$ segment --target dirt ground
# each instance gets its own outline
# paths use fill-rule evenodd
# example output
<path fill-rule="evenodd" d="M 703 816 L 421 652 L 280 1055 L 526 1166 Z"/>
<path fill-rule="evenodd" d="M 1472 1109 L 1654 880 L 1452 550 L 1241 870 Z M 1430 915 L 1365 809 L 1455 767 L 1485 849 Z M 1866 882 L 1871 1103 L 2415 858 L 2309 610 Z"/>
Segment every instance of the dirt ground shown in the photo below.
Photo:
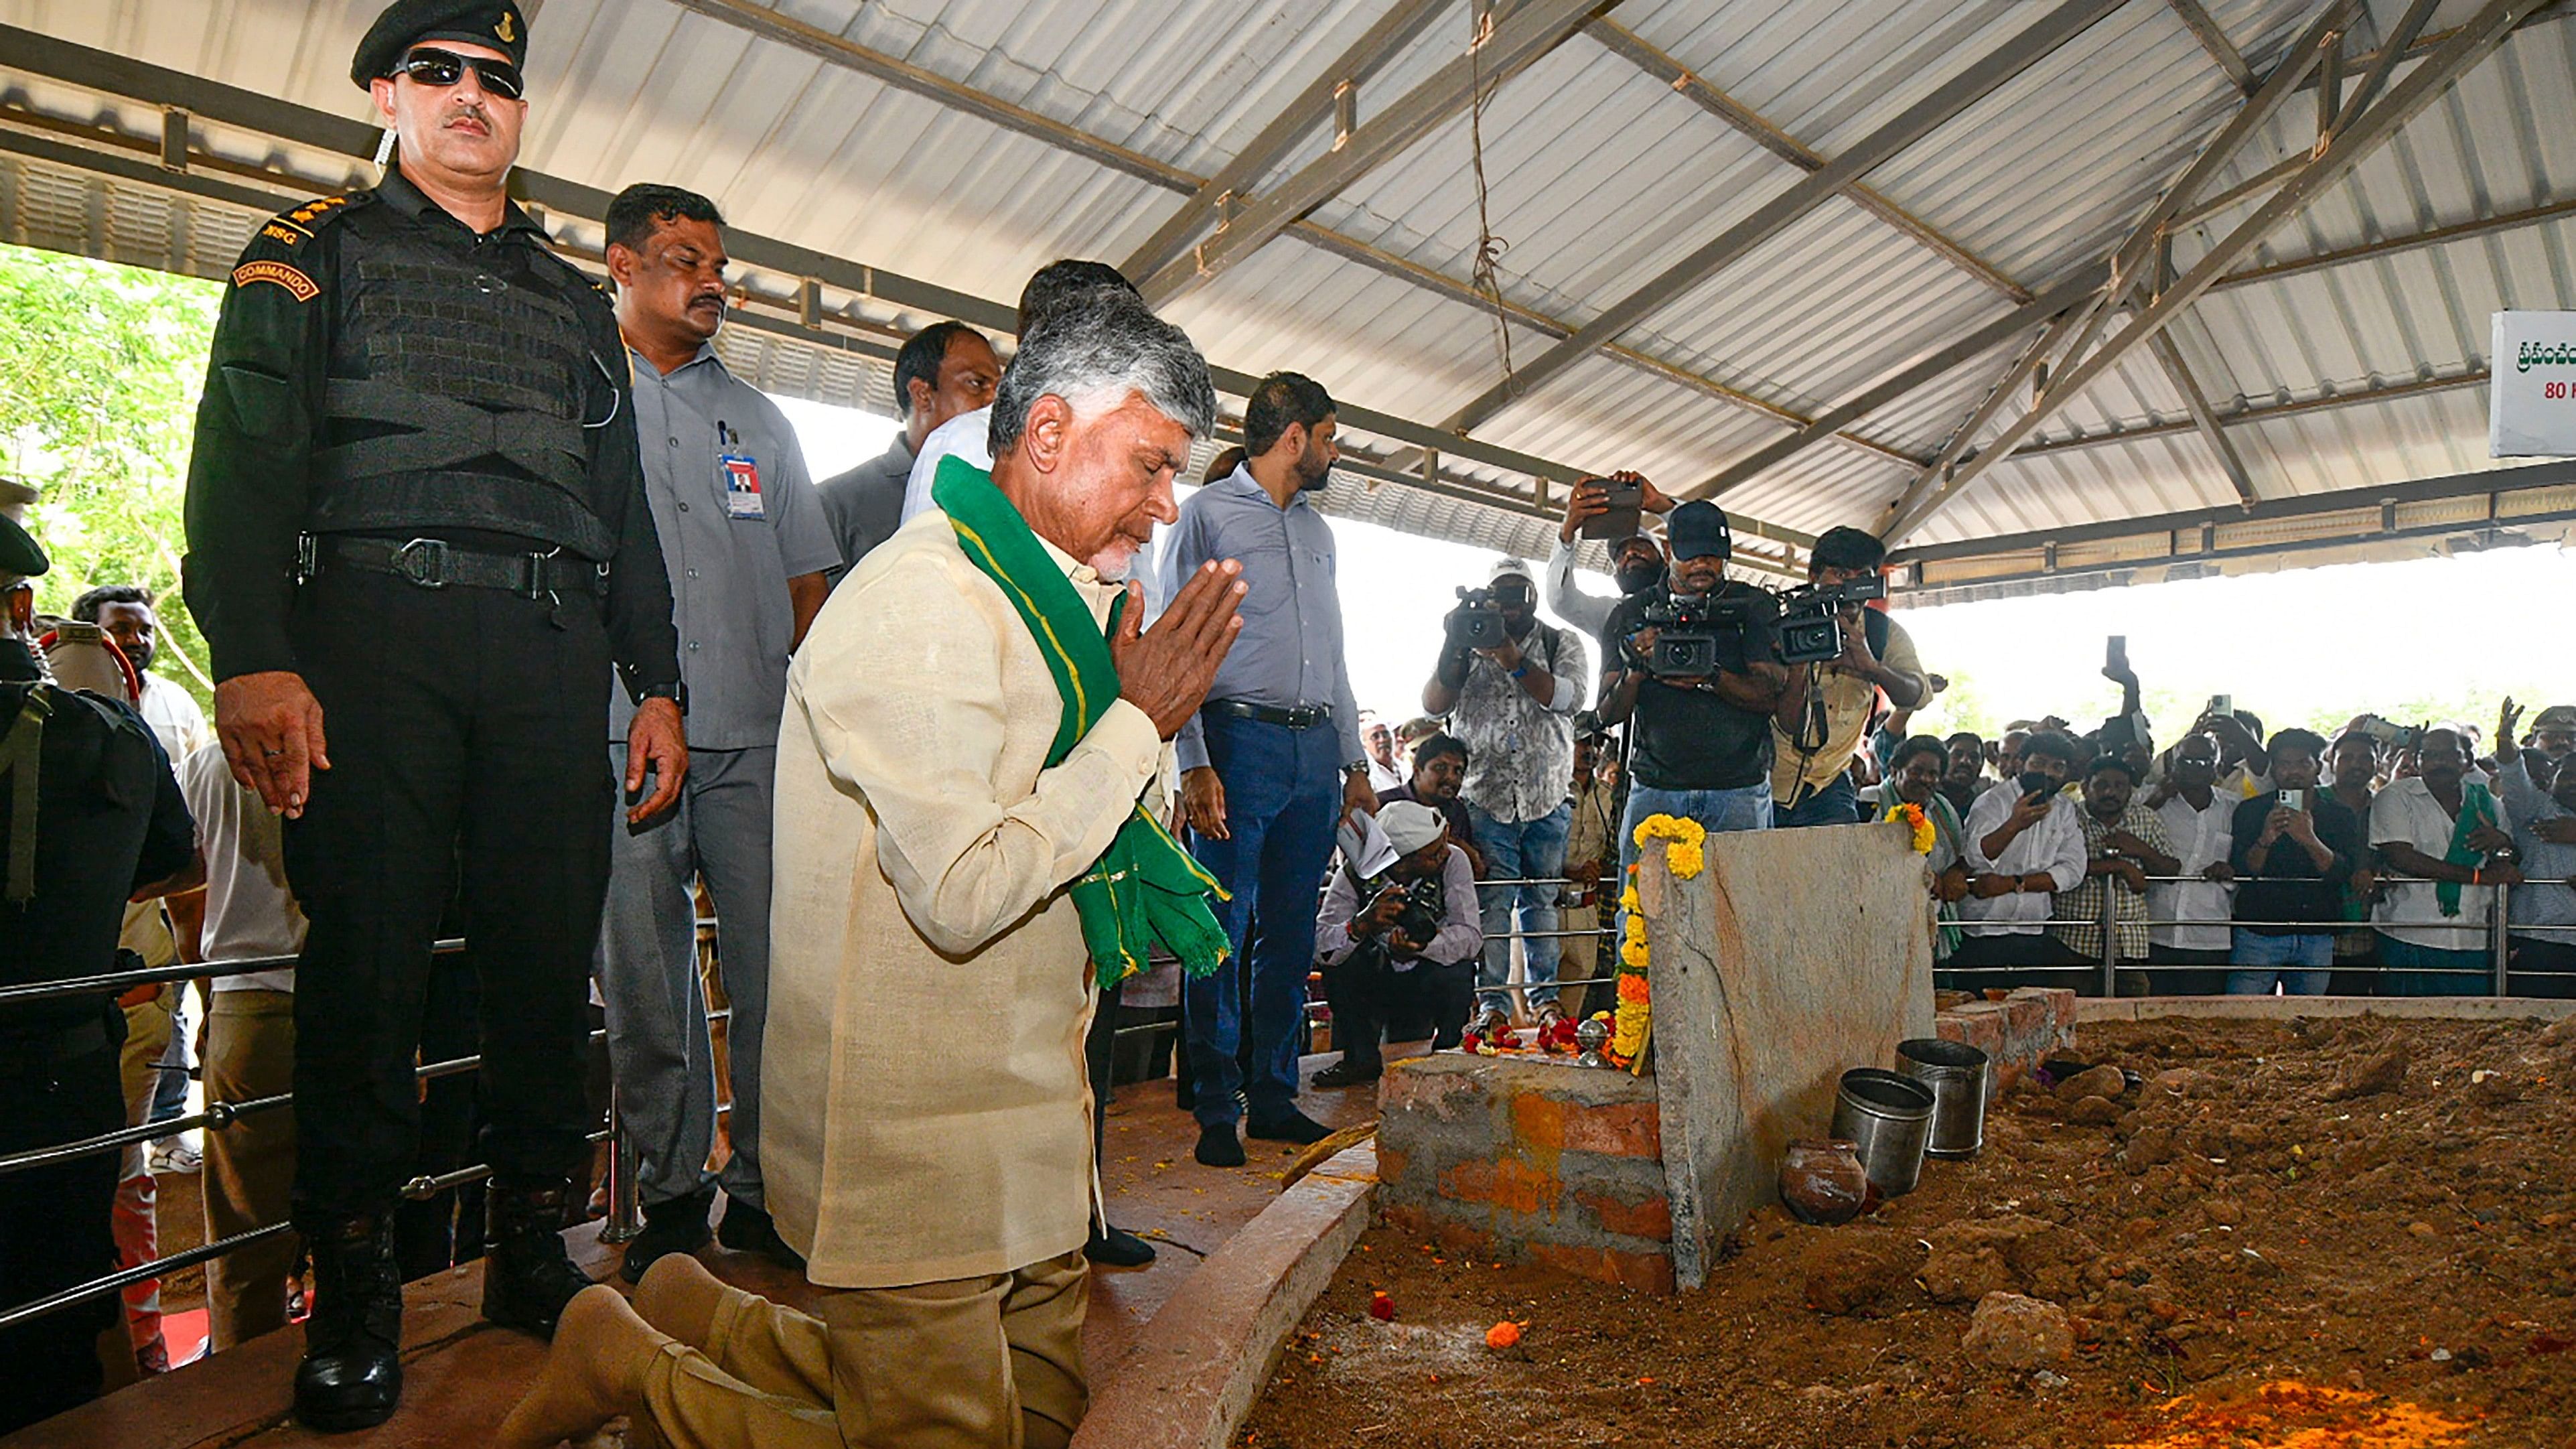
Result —
<path fill-rule="evenodd" d="M 1953 1446 L 2150 1446 L 2154 1449 L 2397 1449 L 2401 1446 L 2576 1446 L 2576 1027 L 2532 1024 L 2306 1019 L 2290 1023 L 2151 1022 L 2088 1026 L 2075 1056 L 2135 1074 L 2118 1097 L 2090 1103 L 2025 1081 L 1997 1101 L 1980 1159 L 1927 1165 L 1920 1189 L 1843 1228 L 1806 1227 L 1769 1208 L 1731 1241 L 1707 1291 L 1673 1300 L 1525 1267 L 1444 1260 L 1420 1242 L 1374 1228 L 1297 1331 L 1238 1442 L 1270 1449 L 1527 1444 L 1949 1449 Z M 2070 1340 L 2026 1344 L 2041 1364 L 2008 1369 L 1962 1344 L 1987 1293 L 2021 1294 L 2056 1307 L 1996 1304 L 2064 1322 Z M 1523 1330 L 1517 1346 L 1489 1348 L 1488 1330 L 1508 1320 Z M 1396 1315 L 1381 1323 L 1367 1311 L 1382 1290 Z"/>

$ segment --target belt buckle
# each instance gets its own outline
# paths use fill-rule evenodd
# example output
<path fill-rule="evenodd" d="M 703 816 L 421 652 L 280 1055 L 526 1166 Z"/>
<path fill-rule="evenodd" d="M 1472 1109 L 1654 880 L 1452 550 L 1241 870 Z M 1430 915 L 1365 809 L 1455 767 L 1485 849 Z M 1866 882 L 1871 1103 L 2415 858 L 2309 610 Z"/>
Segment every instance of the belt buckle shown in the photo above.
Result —
<path fill-rule="evenodd" d="M 397 576 L 416 586 L 434 590 L 446 588 L 445 566 L 450 546 L 443 540 L 426 538 L 414 538 L 397 549 L 392 560 Z"/>
<path fill-rule="evenodd" d="M 552 550 L 541 552 L 527 552 L 519 555 L 523 573 L 521 586 L 517 591 L 521 597 L 532 600 L 549 598 L 554 592 L 546 586 L 545 579 L 547 562 L 563 551 L 559 546 Z"/>

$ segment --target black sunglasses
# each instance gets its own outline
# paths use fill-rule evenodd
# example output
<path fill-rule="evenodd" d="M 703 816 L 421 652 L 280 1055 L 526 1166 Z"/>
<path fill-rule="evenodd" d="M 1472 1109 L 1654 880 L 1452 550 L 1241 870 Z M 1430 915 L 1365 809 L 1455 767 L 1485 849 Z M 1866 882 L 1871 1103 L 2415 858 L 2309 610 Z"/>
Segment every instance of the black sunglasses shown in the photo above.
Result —
<path fill-rule="evenodd" d="M 449 88 L 461 83 L 464 70 L 470 66 L 476 73 L 483 89 L 504 99 L 517 100 L 523 96 L 524 86 L 521 72 L 508 62 L 484 57 L 470 57 L 439 48 L 423 46 L 409 51 L 395 68 L 395 73 L 408 76 L 419 84 L 436 88 Z"/>

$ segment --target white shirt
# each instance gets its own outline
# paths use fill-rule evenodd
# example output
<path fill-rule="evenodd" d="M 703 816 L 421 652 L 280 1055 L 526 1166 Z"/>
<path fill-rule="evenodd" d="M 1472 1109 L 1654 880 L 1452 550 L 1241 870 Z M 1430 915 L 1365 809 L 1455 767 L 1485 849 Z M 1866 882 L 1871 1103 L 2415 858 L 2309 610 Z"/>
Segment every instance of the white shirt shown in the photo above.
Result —
<path fill-rule="evenodd" d="M 1545 569 L 1546 604 L 1551 612 L 1588 638 L 1597 641 L 1620 599 L 1587 594 L 1578 588 L 1575 581 L 1575 545 L 1560 538 L 1552 550 Z"/>
<path fill-rule="evenodd" d="M 2188 918 L 2218 921 L 2212 926 L 2151 926 L 2150 941 L 2155 945 L 2188 950 L 2227 950 L 2232 944 L 2232 929 L 2229 925 L 2235 886 L 2196 880 L 2186 884 L 2154 884 L 2148 890 L 2149 915 L 2156 922 Z M 2231 859 L 2233 814 L 2239 800 L 2214 787 L 2207 809 L 2196 809 L 2178 793 L 2156 808 L 2184 876 L 2197 877 L 2210 866 Z"/>
<path fill-rule="evenodd" d="M 142 688 L 137 710 L 159 738 L 174 767 L 215 739 L 200 706 L 186 690 L 166 679 L 145 672 L 140 674 Z"/>
<path fill-rule="evenodd" d="M 2488 943 L 2484 928 L 2490 917 L 2493 889 L 2465 884 L 2460 889 L 2460 913 L 2452 917 L 2440 913 L 2436 883 L 2392 875 L 2383 877 L 2386 893 L 2373 912 L 2374 924 L 2393 939 L 2441 950 L 2483 951 Z M 2394 782 L 2372 800 L 2367 836 L 2371 845 L 2405 842 L 2438 861 L 2447 855 L 2455 826 L 2454 818 L 2435 800 L 2422 777 L 2408 777 Z M 2501 799 L 2496 805 L 2499 829 L 2511 830 Z"/>
<path fill-rule="evenodd" d="M 209 744 L 189 754 L 179 768 L 179 784 L 195 824 L 206 867 L 205 907 L 201 938 L 202 957 L 207 961 L 299 954 L 308 924 L 289 887 L 283 858 L 280 819 L 234 779 L 220 745 Z M 294 991 L 292 969 L 214 978 L 210 989 L 216 993 L 251 990 Z"/>
<path fill-rule="evenodd" d="M 991 407 L 987 406 L 953 418 L 929 432 L 916 456 L 907 480 L 900 516 L 901 523 L 910 523 L 916 516 L 933 508 L 931 490 L 940 460 L 954 454 L 988 472 L 993 468 L 989 442 Z"/>
<path fill-rule="evenodd" d="M 1974 802 L 1964 825 L 1967 856 L 1972 872 L 2023 875 L 2044 871 L 2050 875 L 2056 893 L 2071 890 L 2084 879 L 2089 859 L 2077 804 L 2062 795 L 2051 799 L 2048 815 L 2013 839 L 1998 859 L 1986 855 L 1981 842 L 2008 819 L 2020 797 L 2018 790 L 1990 790 Z M 1975 935 L 2039 934 L 2052 913 L 2054 893 L 2016 892 L 1988 899 L 1971 894 L 1957 903 L 1965 931 Z"/>
<path fill-rule="evenodd" d="M 1367 761 L 1372 791 L 1383 792 L 1403 787 L 1407 781 L 1406 773 L 1400 768 L 1383 764 L 1371 756 Z"/>

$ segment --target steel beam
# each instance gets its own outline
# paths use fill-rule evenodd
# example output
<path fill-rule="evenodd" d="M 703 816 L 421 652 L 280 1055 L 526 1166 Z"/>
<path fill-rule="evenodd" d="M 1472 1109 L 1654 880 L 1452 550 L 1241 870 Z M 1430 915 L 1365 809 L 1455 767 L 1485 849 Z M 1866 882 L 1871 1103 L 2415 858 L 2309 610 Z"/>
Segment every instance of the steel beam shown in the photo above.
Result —
<path fill-rule="evenodd" d="M 2487 367 L 2476 367 L 2457 373 L 2295 399 L 2287 402 L 2245 407 L 2214 416 L 2223 428 L 2232 428 L 2321 411 L 2387 402 L 2482 385 L 2491 379 Z M 2024 458 L 2176 435 L 2193 431 L 2195 425 L 2187 419 L 2134 425 L 2100 432 L 2024 443 L 2014 454 Z"/>
<path fill-rule="evenodd" d="M 2241 94 L 2250 96 L 2258 87 L 2258 80 L 2242 54 L 2226 35 L 2223 29 L 2198 0 L 2167 0 L 2168 5 Z"/>
<path fill-rule="evenodd" d="M 2355 262 L 2388 256 L 2576 216 L 2576 200 L 2568 200 L 2276 262 L 2229 273 L 2210 283 L 2212 292 L 2260 282 L 2274 281 Z"/>
<path fill-rule="evenodd" d="M 2042 291 L 2033 301 L 1893 373 L 1787 436 L 1762 447 L 1678 496 L 1689 498 L 1714 498 L 1983 353 L 2040 324 L 2099 287 L 2103 271 L 2097 266 Z"/>
<path fill-rule="evenodd" d="M 2064 373 L 2047 400 L 2027 411 L 1946 483 L 1939 493 L 1898 517 L 1885 536 L 1899 542 L 2036 429 L 2067 398 L 2071 398 L 2166 325 L 2267 234 L 2395 135 L 2396 131 L 2502 43 L 2514 24 L 2545 0 L 2488 0 L 2441 48 L 2330 141 L 2323 153 L 2251 216 L 2219 242 L 2137 316 L 2123 332 Z M 2206 151 L 2194 170 L 2211 159 Z"/>
<path fill-rule="evenodd" d="M 1225 224 L 1218 207 L 1225 196 L 1240 199 L 1314 127 L 1335 117 L 1339 88 L 1362 84 L 1418 38 L 1448 7 L 1448 0 L 1400 0 L 1351 47 L 1334 59 L 1230 160 L 1199 185 L 1195 193 L 1158 228 L 1155 233 L 1120 264 L 1121 272 L 1131 277 L 1146 276 L 1180 256 L 1204 227 Z"/>
<path fill-rule="evenodd" d="M 2347 120 L 2365 110 L 2385 86 L 2397 65 L 2420 34 L 2442 0 L 2411 0 L 2409 6 L 2383 40 L 2379 49 L 2363 71 L 2361 79 L 2339 105 L 2340 112 Z"/>
<path fill-rule="evenodd" d="M 1631 30 L 1605 17 L 1589 23 L 1584 33 L 1784 161 L 1811 173 L 1824 169 L 1826 159 Z M 2030 291 L 1961 244 L 1868 186 L 1855 182 L 1845 194 L 1852 202 L 2016 304 L 2031 301 Z"/>
<path fill-rule="evenodd" d="M 2242 504 L 2250 508 L 2260 500 L 2244 461 L 2219 424 L 2198 381 L 2190 371 L 2169 333 L 2161 332 L 2150 339 L 2150 347 L 2170 381 L 2180 395 L 2192 423 L 2216 458 Z"/>
<path fill-rule="evenodd" d="M 2062 312 L 2050 322 L 2048 329 L 2003 373 L 1891 507 L 1891 512 L 1901 514 L 1950 476 L 1953 466 L 1996 413 L 2017 394 L 2027 380 L 2044 395 L 2048 359 L 2057 354 L 2070 333 L 2093 323 L 2100 303 L 2100 278 L 2108 274 L 2106 268 L 2093 275 L 2091 306 Z"/>
<path fill-rule="evenodd" d="M 1159 309 L 1248 256 L 1360 177 L 1413 146 L 1472 102 L 1477 83 L 1496 84 L 1536 61 L 1579 30 L 1585 21 L 1618 0 L 1527 0 L 1496 24 L 1474 54 L 1464 51 L 1352 133 L 1346 143 L 1280 181 L 1235 216 L 1223 230 L 1139 281 L 1141 291 Z"/>
<path fill-rule="evenodd" d="M 1493 417 L 1501 408 L 1612 341 L 1659 308 L 1680 297 L 1863 176 L 2017 76 L 2116 8 L 2121 0 L 2061 0 L 2050 12 L 1815 172 L 1809 174 L 1642 287 L 1612 303 L 1572 337 L 1540 354 L 1448 418 L 1447 428 L 1463 434 Z"/>
<path fill-rule="evenodd" d="M 2386 44 L 2370 52 L 2346 58 L 2350 66 L 2375 67 L 2386 54 L 2395 51 L 2395 62 L 2400 64 L 2429 54 L 2457 35 L 2463 27 L 2453 28 L 2421 35 L 2401 46 Z M 2513 28 L 2517 33 L 2548 22 L 2576 16 L 2576 0 L 2550 0 L 2547 4 L 2523 17 Z M 2312 75 L 2301 82 L 2301 90 L 2314 88 L 2318 80 Z"/>

